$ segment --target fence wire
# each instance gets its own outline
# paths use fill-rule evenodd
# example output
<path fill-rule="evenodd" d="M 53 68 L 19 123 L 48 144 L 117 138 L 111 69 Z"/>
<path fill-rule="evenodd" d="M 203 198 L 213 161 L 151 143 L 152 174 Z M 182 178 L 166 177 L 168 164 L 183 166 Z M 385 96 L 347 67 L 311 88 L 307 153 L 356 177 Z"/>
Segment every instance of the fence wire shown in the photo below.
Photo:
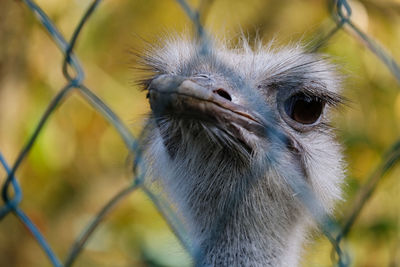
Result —
<path fill-rule="evenodd" d="M 142 155 L 140 136 L 135 138 L 124 124 L 112 110 L 95 94 L 85 84 L 85 72 L 73 51 L 78 38 L 83 28 L 102 0 L 96 0 L 92 2 L 76 27 L 71 38 L 68 42 L 47 15 L 33 0 L 21 0 L 36 17 L 47 31 L 64 56 L 62 71 L 67 83 L 56 95 L 49 104 L 27 142 L 22 148 L 17 158 L 13 164 L 9 165 L 0 150 L 0 162 L 7 174 L 2 190 L 3 205 L 0 206 L 0 221 L 7 216 L 13 215 L 23 223 L 32 234 L 47 256 L 53 266 L 71 266 L 79 255 L 88 240 L 107 214 L 127 196 L 139 188 L 143 190 L 163 216 L 174 233 L 195 262 L 199 262 L 203 254 L 201 247 L 194 247 L 187 235 L 183 223 L 165 199 L 161 196 L 152 192 L 144 182 L 147 168 L 146 163 Z M 40 134 L 44 126 L 56 108 L 64 102 L 72 93 L 77 93 L 114 127 L 124 142 L 126 147 L 134 156 L 131 184 L 112 197 L 85 228 L 71 247 L 70 251 L 63 261 L 56 255 L 41 232 L 19 206 L 22 200 L 22 190 L 15 175 Z M 379 181 L 400 160 L 400 140 L 397 140 L 388 150 L 382 158 L 382 162 L 372 174 L 366 183 L 360 189 L 352 206 L 341 224 L 329 217 L 300 174 L 295 172 L 289 175 L 288 183 L 296 195 L 309 210 L 323 233 L 331 243 L 333 251 L 332 256 L 332 264 L 339 266 L 350 266 L 350 260 L 346 252 L 342 247 L 342 241 L 349 233 L 355 220 L 376 188 Z M 336 26 L 328 32 L 310 49 L 316 51 L 335 35 L 339 30 L 345 30 L 360 41 L 386 65 L 395 78 L 400 82 L 400 67 L 392 57 L 372 39 L 357 27 L 351 20 L 352 12 L 349 3 L 345 0 L 328 1 L 331 14 Z M 213 48 L 206 31 L 202 24 L 212 4 L 212 0 L 201 1 L 198 9 L 194 9 L 184 0 L 176 0 L 191 20 L 193 24 L 199 40 L 199 56 L 205 56 L 211 52 Z M 286 136 L 278 130 L 269 110 L 264 110 L 262 115 L 266 122 L 265 135 L 278 146 L 273 152 L 274 163 L 279 164 L 280 158 L 280 149 L 286 145 L 287 141 Z M 228 73 L 229 78 L 243 90 L 246 90 L 246 86 L 238 75 L 227 66 L 221 65 L 222 73 Z M 219 225 L 223 223 L 226 214 L 222 214 L 216 221 L 214 230 L 209 233 L 210 238 L 217 242 Z M 232 205 L 241 200 L 247 190 L 243 190 L 230 199 Z M 256 95 L 248 95 L 248 100 L 256 106 L 260 98 Z M 146 134 L 146 126 L 142 133 Z"/>

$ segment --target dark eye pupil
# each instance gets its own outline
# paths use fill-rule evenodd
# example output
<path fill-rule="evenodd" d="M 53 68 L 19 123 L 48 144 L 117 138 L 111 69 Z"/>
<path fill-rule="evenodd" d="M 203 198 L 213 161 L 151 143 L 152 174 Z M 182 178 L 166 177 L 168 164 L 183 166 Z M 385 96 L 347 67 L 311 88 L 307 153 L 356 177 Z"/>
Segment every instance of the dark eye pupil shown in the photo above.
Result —
<path fill-rule="evenodd" d="M 315 97 L 311 97 L 303 94 L 298 94 L 291 97 L 285 101 L 285 108 L 287 115 L 297 122 L 304 124 L 313 124 L 318 120 L 321 115 L 323 108 L 323 103 L 321 99 Z"/>

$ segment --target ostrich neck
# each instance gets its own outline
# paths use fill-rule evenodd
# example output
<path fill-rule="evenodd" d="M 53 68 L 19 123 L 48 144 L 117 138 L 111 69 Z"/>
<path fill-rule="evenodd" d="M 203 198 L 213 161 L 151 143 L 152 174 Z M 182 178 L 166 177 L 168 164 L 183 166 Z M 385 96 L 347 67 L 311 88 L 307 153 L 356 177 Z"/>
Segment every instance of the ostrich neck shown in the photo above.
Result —
<path fill-rule="evenodd" d="M 289 188 L 274 182 L 280 177 L 274 177 L 274 172 L 267 170 L 256 172 L 246 166 L 244 162 L 230 151 L 222 149 L 217 152 L 205 154 L 197 154 L 192 152 L 189 157 L 185 152 L 184 157 L 176 157 L 170 166 L 175 166 L 173 174 L 168 178 L 167 186 L 190 227 L 190 232 L 195 248 L 200 248 L 200 255 L 195 261 L 196 266 L 296 266 L 304 234 L 305 222 L 299 204 L 294 198 Z"/>

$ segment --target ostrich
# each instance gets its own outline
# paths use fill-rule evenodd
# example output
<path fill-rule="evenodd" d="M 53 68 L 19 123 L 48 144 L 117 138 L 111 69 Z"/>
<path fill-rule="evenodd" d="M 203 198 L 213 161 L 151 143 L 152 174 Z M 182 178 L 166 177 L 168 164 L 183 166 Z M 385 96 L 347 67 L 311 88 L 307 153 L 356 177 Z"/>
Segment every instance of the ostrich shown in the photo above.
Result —
<path fill-rule="evenodd" d="M 161 44 L 148 50 L 142 58 L 143 66 L 151 72 L 151 76 L 142 82 L 152 110 L 144 146 L 145 155 L 154 181 L 160 182 L 185 220 L 193 246 L 201 251 L 195 259 L 194 266 L 297 266 L 308 231 L 315 226 L 312 217 L 303 203 L 298 199 L 289 182 L 292 173 L 307 184 L 317 200 L 328 213 L 332 212 L 334 202 L 340 199 L 344 168 L 340 147 L 335 140 L 332 128 L 329 124 L 331 110 L 342 102 L 340 94 L 340 77 L 335 74 L 335 67 L 320 55 L 306 52 L 299 44 L 277 50 L 272 44 L 265 46 L 259 44 L 252 48 L 245 39 L 240 47 L 230 49 L 227 44 L 214 42 L 213 49 L 205 53 L 197 42 L 181 37 L 171 37 Z M 285 137 L 281 145 L 276 144 L 280 135 Z"/>

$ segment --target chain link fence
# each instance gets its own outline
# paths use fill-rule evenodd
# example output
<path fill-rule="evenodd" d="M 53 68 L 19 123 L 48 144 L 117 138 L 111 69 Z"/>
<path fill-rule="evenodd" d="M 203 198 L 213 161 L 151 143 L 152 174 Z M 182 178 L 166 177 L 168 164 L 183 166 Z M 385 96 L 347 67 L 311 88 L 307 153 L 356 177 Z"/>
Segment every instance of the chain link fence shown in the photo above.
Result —
<path fill-rule="evenodd" d="M 0 208 L 0 220 L 10 216 L 14 216 L 23 223 L 33 236 L 45 253 L 53 266 L 72 266 L 90 238 L 109 212 L 134 191 L 141 189 L 157 208 L 190 256 L 195 260 L 203 255 L 201 250 L 192 246 L 190 241 L 187 237 L 183 223 L 167 200 L 144 183 L 147 165 L 142 156 L 140 136 L 134 137 L 128 128 L 119 118 L 111 108 L 107 105 L 85 85 L 85 71 L 74 51 L 78 39 L 84 27 L 102 1 L 98 0 L 92 2 L 76 27 L 70 40 L 66 40 L 48 16 L 34 1 L 22 0 L 24 4 L 35 16 L 50 35 L 53 41 L 64 55 L 62 71 L 67 83 L 54 97 L 41 117 L 30 137 L 22 148 L 17 158 L 11 165 L 0 152 L 0 162 L 7 175 L 2 186 L 2 198 L 3 202 Z M 26 215 L 21 206 L 23 199 L 23 190 L 15 174 L 28 155 L 50 117 L 60 105 L 73 95 L 77 95 L 90 105 L 114 127 L 127 148 L 133 156 L 132 181 L 128 187 L 124 188 L 108 201 L 98 213 L 84 229 L 71 247 L 69 252 L 62 261 L 30 217 Z M 290 185 L 299 198 L 308 207 L 326 238 L 330 241 L 332 248 L 332 265 L 343 266 L 351 266 L 351 261 L 343 241 L 350 232 L 355 221 L 382 178 L 398 161 L 400 157 L 400 140 L 394 142 L 384 155 L 380 164 L 358 191 L 350 209 L 339 222 L 328 216 L 313 195 L 307 185 L 294 177 Z M 346 0 L 329 1 L 329 9 L 336 26 L 328 32 L 323 32 L 314 39 L 311 50 L 316 51 L 325 45 L 338 31 L 345 30 L 353 37 L 358 39 L 383 63 L 396 79 L 400 82 L 400 69 L 395 60 L 384 51 L 378 44 L 355 25 L 352 20 L 352 9 Z M 214 1 L 201 1 L 198 9 L 194 9 L 185 0 L 176 0 L 192 22 L 201 47 L 199 53 L 206 54 L 213 50 L 212 44 L 208 40 L 208 33 L 202 24 Z M 284 136 L 276 130 L 273 125 L 266 131 L 275 143 L 284 145 L 286 141 Z M 276 160 L 279 160 L 279 151 L 276 151 Z M 236 80 L 235 72 L 230 79 Z M 216 230 L 219 222 L 223 217 L 217 220 Z"/>

